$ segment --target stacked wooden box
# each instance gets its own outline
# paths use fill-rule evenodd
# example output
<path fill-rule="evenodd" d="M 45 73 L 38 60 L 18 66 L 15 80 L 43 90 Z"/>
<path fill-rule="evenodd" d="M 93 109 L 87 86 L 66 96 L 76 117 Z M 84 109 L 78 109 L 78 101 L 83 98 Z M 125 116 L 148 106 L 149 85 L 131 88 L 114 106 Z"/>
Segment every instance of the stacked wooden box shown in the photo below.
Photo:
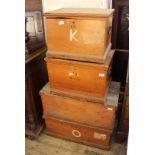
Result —
<path fill-rule="evenodd" d="M 110 43 L 113 10 L 93 9 L 71 9 L 65 8 L 45 13 L 46 34 L 48 49 L 47 55 L 45 59 L 47 63 L 49 82 L 40 92 L 42 100 L 45 120 L 48 133 L 52 135 L 94 146 L 102 148 L 109 148 L 110 140 L 115 120 L 115 116 L 116 106 L 107 104 L 110 97 L 109 91 L 111 66 L 114 53 L 114 50 L 111 50 L 111 43 Z M 110 98 L 109 102 L 113 102 Z"/>

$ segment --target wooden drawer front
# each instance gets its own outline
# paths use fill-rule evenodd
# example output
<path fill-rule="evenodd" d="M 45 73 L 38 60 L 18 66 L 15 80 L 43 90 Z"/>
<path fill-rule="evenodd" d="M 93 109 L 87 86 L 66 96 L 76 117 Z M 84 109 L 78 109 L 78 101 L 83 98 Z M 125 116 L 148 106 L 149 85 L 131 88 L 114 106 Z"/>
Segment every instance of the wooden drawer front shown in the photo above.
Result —
<path fill-rule="evenodd" d="M 53 135 L 55 135 L 59 137 L 61 137 L 78 142 L 94 144 L 99 145 L 109 145 L 110 140 L 111 136 L 111 131 L 94 128 L 88 126 L 84 126 L 79 124 L 77 124 L 70 122 L 65 121 L 51 118 L 46 118 L 45 116 L 45 120 L 47 131 Z"/>
<path fill-rule="evenodd" d="M 95 56 L 99 56 L 103 55 L 104 52 L 107 47 L 110 40 L 111 32 L 110 34 L 111 22 L 109 25 L 108 18 L 103 20 L 89 19 L 75 19 L 59 18 L 60 19 L 50 17 L 46 17 L 46 33 L 48 50 L 50 51 L 61 52 L 66 52 L 73 53 L 78 55 L 82 54 Z"/>
<path fill-rule="evenodd" d="M 89 125 L 103 128 L 108 129 L 112 129 L 113 127 L 114 122 L 115 118 L 115 107 L 105 106 L 102 104 L 98 103 L 88 102 L 80 100 L 73 99 L 55 95 L 50 95 L 41 94 L 42 98 L 44 113 L 45 115 L 52 116 L 58 118 L 69 120 L 74 122 L 78 122 L 80 123 Z"/>
<path fill-rule="evenodd" d="M 93 95 L 95 97 L 103 97 L 105 96 L 106 88 L 108 87 L 109 81 L 109 77 L 110 71 L 108 70 L 109 68 L 101 64 L 87 63 L 83 62 L 73 61 L 58 59 L 48 59 L 47 62 L 48 73 L 50 85 L 53 90 L 56 89 L 60 90 L 61 91 L 76 91 L 82 94 L 84 93 L 89 95 Z"/>

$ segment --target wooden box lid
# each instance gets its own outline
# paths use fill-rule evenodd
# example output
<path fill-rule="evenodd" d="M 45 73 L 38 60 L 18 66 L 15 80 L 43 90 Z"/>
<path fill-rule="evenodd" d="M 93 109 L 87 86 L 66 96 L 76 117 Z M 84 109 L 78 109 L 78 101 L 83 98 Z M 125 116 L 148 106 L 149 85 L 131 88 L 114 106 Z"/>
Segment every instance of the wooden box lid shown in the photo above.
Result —
<path fill-rule="evenodd" d="M 89 17 L 106 18 L 112 15 L 114 11 L 114 9 L 109 9 L 93 8 L 62 8 L 60 9 L 59 9 L 51 11 L 44 13 L 44 15 L 48 17 L 48 16 L 53 17 Z"/>

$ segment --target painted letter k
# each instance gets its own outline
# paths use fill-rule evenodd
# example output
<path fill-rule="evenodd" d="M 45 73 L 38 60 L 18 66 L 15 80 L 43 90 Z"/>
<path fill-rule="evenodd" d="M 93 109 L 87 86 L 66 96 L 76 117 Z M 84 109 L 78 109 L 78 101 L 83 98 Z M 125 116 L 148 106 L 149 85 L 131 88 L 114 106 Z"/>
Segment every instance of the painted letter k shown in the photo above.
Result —
<path fill-rule="evenodd" d="M 74 39 L 77 43 L 78 41 L 75 36 L 77 32 L 77 31 L 76 29 L 73 33 L 72 29 L 70 29 L 70 41 L 72 42 Z"/>

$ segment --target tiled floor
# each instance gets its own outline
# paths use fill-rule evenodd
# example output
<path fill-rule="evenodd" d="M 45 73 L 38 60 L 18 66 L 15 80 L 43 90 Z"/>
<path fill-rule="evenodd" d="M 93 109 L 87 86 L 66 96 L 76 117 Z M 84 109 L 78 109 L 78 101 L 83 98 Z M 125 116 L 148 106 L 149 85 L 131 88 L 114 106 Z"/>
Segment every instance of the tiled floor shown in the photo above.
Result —
<path fill-rule="evenodd" d="M 52 137 L 47 135 L 43 133 L 35 140 L 31 140 L 27 138 L 26 139 L 25 147 L 26 151 L 26 155 L 125 155 L 126 153 L 126 145 L 124 144 L 112 143 L 110 151 L 109 149 L 108 151 L 95 148 L 80 144 L 64 140 Z"/>

